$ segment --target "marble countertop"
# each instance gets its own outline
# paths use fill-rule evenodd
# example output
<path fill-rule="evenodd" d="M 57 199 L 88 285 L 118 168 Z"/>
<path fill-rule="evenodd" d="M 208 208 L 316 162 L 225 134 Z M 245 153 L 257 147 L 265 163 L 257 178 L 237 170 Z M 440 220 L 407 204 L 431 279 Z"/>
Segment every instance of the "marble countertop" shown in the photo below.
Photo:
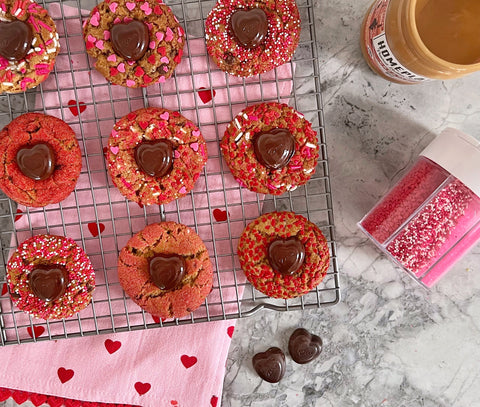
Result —
<path fill-rule="evenodd" d="M 480 139 L 480 115 L 479 104 L 480 72 L 458 80 L 432 82 L 411 86 L 393 84 L 375 75 L 364 62 L 359 45 L 360 24 L 371 0 L 314 1 L 328 149 L 333 195 L 342 301 L 337 305 L 320 309 L 282 313 L 266 310 L 238 321 L 228 359 L 222 403 L 224 407 L 313 406 L 320 407 L 376 406 L 473 407 L 480 405 L 480 249 L 478 245 L 465 257 L 432 290 L 426 290 L 393 265 L 366 239 L 355 224 L 393 184 L 429 142 L 446 127 L 454 127 Z M 287 374 L 279 384 L 270 384 L 261 380 L 252 369 L 251 357 L 273 345 L 286 350 L 289 336 L 296 327 L 303 327 L 322 337 L 324 344 L 323 352 L 315 362 L 307 365 L 297 365 L 287 356 Z M 12 400 L 4 406 L 16 406 Z"/>

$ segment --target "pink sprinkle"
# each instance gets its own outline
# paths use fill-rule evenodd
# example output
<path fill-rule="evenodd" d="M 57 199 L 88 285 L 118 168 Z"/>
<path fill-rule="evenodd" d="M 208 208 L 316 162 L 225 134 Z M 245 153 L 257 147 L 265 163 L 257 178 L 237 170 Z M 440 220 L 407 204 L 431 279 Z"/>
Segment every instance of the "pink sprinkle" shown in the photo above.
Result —
<path fill-rule="evenodd" d="M 169 42 L 173 40 L 173 32 L 170 27 L 167 27 L 166 32 L 166 38 L 165 38 L 167 42 Z"/>
<path fill-rule="evenodd" d="M 106 41 L 110 39 L 110 32 L 109 30 L 105 30 L 104 33 L 104 40 L 106 40 Z"/>
<path fill-rule="evenodd" d="M 90 19 L 90 23 L 91 25 L 96 27 L 100 25 L 99 24 L 100 15 L 98 11 L 94 13 Z"/>
<path fill-rule="evenodd" d="M 32 16 L 30 16 L 28 20 L 34 27 L 35 31 L 38 32 L 39 32 L 39 28 L 35 18 Z"/>
<path fill-rule="evenodd" d="M 140 9 L 144 11 L 147 16 L 151 14 L 152 12 L 152 10 L 148 3 L 149 2 L 146 2 L 140 6 Z"/>
<path fill-rule="evenodd" d="M 132 11 L 135 7 L 136 4 L 132 2 L 128 2 L 127 1 L 126 6 L 129 11 Z"/>
<path fill-rule="evenodd" d="M 96 45 L 97 48 L 101 50 L 105 49 L 104 48 L 104 44 L 103 40 L 98 40 L 95 45 Z"/>
<path fill-rule="evenodd" d="M 0 5 L 1 9 L 5 12 L 7 11 L 6 8 L 6 4 L 5 3 L 1 3 Z"/>
<path fill-rule="evenodd" d="M 116 62 L 117 58 L 115 54 L 112 54 L 107 57 L 107 61 L 112 62 Z M 118 68 L 117 69 L 118 71 Z"/>
<path fill-rule="evenodd" d="M 148 22 L 144 22 L 144 24 L 146 24 L 150 31 L 152 30 L 153 26 L 153 24 Z"/>
<path fill-rule="evenodd" d="M 116 17 L 114 21 L 114 24 L 117 24 L 121 22 L 122 20 L 118 17 Z"/>
<path fill-rule="evenodd" d="M 166 66 L 163 66 L 163 68 L 164 72 L 168 72 L 169 69 L 168 66 L 164 65 Z"/>
<path fill-rule="evenodd" d="M 195 137 L 199 137 L 200 135 L 200 131 L 198 130 L 194 130 L 193 132 L 192 130 L 192 135 Z"/>
<path fill-rule="evenodd" d="M 122 180 L 123 183 L 127 188 L 131 188 L 131 184 L 127 182 L 123 177 Z"/>
<path fill-rule="evenodd" d="M 47 46 L 52 44 L 54 42 L 52 41 L 54 40 L 50 39 L 46 41 L 45 44 L 46 46 L 47 44 Z"/>
<path fill-rule="evenodd" d="M 177 41 L 180 43 L 183 43 L 183 40 L 180 36 Z"/>
<path fill-rule="evenodd" d="M 129 17 L 125 17 L 123 21 L 126 23 L 129 22 L 133 21 L 133 18 Z"/>
<path fill-rule="evenodd" d="M 273 185 L 268 183 L 267 186 L 268 188 L 272 190 L 276 189 L 278 188 Z"/>
<path fill-rule="evenodd" d="M 155 49 L 156 44 L 155 41 L 151 41 L 149 44 L 149 48 L 151 49 Z"/>
<path fill-rule="evenodd" d="M 183 31 L 182 27 L 178 26 L 178 34 L 179 36 L 183 36 L 184 31 Z"/>
<path fill-rule="evenodd" d="M 45 75 L 49 73 L 50 72 L 50 68 L 48 64 L 37 64 L 35 67 L 35 73 L 38 75 Z"/>
<path fill-rule="evenodd" d="M 35 81 L 31 78 L 27 77 L 23 79 L 22 80 L 20 84 L 22 89 L 22 90 L 26 90 L 27 84 L 28 83 L 32 83 Z"/>
<path fill-rule="evenodd" d="M 311 148 L 305 145 L 306 146 L 303 146 L 301 150 L 301 154 L 307 157 L 307 158 L 311 158 L 312 156 L 311 152 Z"/>
<path fill-rule="evenodd" d="M 110 150 L 114 155 L 118 154 L 119 151 L 119 147 L 117 146 L 112 146 L 111 148 L 110 146 Z"/>
<path fill-rule="evenodd" d="M 117 70 L 122 73 L 125 73 L 125 65 L 124 63 L 120 63 L 117 67 Z"/>
<path fill-rule="evenodd" d="M 164 83 L 166 79 L 164 76 L 161 76 L 158 81 L 160 83 Z"/>
<path fill-rule="evenodd" d="M 164 37 L 164 33 L 160 31 L 158 31 L 157 33 L 156 31 L 156 35 L 155 33 L 157 39 L 160 41 L 162 41 Z"/>
<path fill-rule="evenodd" d="M 159 116 L 164 120 L 168 121 L 169 119 L 169 115 L 168 111 L 166 111 Z"/>
<path fill-rule="evenodd" d="M 258 116 L 254 115 L 250 115 L 248 116 L 250 120 L 258 121 L 256 120 L 258 120 Z"/>
<path fill-rule="evenodd" d="M 176 149 L 174 152 L 174 158 L 178 158 L 176 159 L 180 158 L 181 155 L 180 154 Z"/>
<path fill-rule="evenodd" d="M 196 141 L 195 143 L 191 143 L 190 146 L 190 147 L 193 151 L 197 152 L 199 148 L 199 145 Z"/>
<path fill-rule="evenodd" d="M 160 62 L 167 64 L 169 63 L 169 61 L 168 57 L 164 56 L 160 59 Z"/>
<path fill-rule="evenodd" d="M 118 131 L 117 133 L 116 129 L 113 129 L 111 133 L 112 137 L 118 137 Z"/>
<path fill-rule="evenodd" d="M 137 62 L 133 61 L 127 61 L 127 64 L 130 66 L 132 66 Z"/>
<path fill-rule="evenodd" d="M 135 81 L 131 80 L 132 79 L 127 79 L 126 81 L 126 85 L 129 87 L 134 87 L 136 85 Z"/>
<path fill-rule="evenodd" d="M 52 32 L 52 28 L 48 25 L 42 21 L 40 20 L 38 20 L 39 27 L 40 26 L 41 26 L 48 31 Z"/>
<path fill-rule="evenodd" d="M 114 2 L 110 4 L 109 7 L 109 8 L 112 13 L 116 13 L 115 12 L 118 6 L 118 3 Z"/>
<path fill-rule="evenodd" d="M 182 187 L 179 191 L 180 194 L 186 194 L 187 192 L 186 188 L 184 187 L 186 186 L 182 186 Z"/>
<path fill-rule="evenodd" d="M 302 166 L 290 166 L 289 168 L 292 170 L 297 170 L 302 168 Z"/>

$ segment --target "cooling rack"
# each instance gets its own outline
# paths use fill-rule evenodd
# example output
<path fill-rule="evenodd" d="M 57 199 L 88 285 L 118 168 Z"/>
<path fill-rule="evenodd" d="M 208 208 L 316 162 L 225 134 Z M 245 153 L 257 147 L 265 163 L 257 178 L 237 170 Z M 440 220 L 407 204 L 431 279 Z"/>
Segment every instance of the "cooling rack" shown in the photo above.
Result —
<path fill-rule="evenodd" d="M 313 0 L 296 0 L 303 20 L 300 43 L 292 61 L 269 73 L 247 79 L 236 78 L 219 71 L 206 54 L 203 37 L 205 20 L 215 2 L 196 0 L 166 0 L 186 31 L 185 57 L 173 76 L 163 84 L 141 89 L 127 89 L 110 85 L 93 69 L 93 61 L 87 58 L 81 34 L 81 17 L 95 4 L 87 0 L 57 3 L 52 0 L 45 0 L 43 4 L 55 18 L 62 47 L 54 71 L 46 81 L 34 90 L 21 94 L 0 96 L 0 125 L 5 125 L 20 114 L 35 111 L 56 116 L 68 122 L 75 131 L 82 149 L 83 168 L 76 190 L 63 202 L 43 208 L 24 208 L 0 194 L 0 235 L 1 247 L 0 268 L 0 340 L 2 345 L 153 328 L 251 316 L 262 309 L 285 311 L 334 305 L 340 298 L 333 214 L 315 35 Z M 209 160 L 193 191 L 185 197 L 168 205 L 143 207 L 124 199 L 109 180 L 102 151 L 115 121 L 130 111 L 147 106 L 161 106 L 178 111 L 199 125 L 207 141 Z M 214 284 L 212 292 L 200 308 L 183 319 L 159 320 L 144 312 L 125 295 L 116 277 L 116 261 L 119 251 L 130 237 L 148 224 L 164 220 L 180 221 L 196 230 L 208 248 L 214 268 Z M 226 126 L 246 105 L 269 101 L 286 102 L 304 114 L 318 134 L 320 146 L 320 157 L 315 175 L 307 184 L 278 197 L 255 194 L 239 186 L 233 179 L 221 156 L 218 145 Z M 236 251 L 238 239 L 244 227 L 262 213 L 288 209 L 304 216 L 319 226 L 327 238 L 331 257 L 331 265 L 324 280 L 316 289 L 297 299 L 277 300 L 269 298 L 256 290 L 247 282 L 238 262 Z M 96 287 L 91 305 L 72 318 L 56 321 L 46 321 L 33 318 L 17 309 L 11 302 L 5 276 L 5 266 L 12 251 L 26 238 L 39 233 L 59 234 L 71 237 L 84 247 L 96 270 Z"/>

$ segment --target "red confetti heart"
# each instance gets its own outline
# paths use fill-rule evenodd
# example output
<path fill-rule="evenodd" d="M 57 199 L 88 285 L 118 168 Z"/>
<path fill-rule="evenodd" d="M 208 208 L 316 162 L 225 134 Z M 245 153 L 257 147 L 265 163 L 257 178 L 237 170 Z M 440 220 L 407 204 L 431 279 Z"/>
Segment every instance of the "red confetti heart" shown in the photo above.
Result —
<path fill-rule="evenodd" d="M 218 209 L 214 209 L 213 213 L 214 217 L 218 222 L 225 221 L 227 220 L 227 211 L 225 210 L 221 210 L 217 208 Z"/>
<path fill-rule="evenodd" d="M 144 205 L 143 204 L 138 202 L 139 203 L 137 203 L 140 208 L 143 209 L 144 207 Z"/>
<path fill-rule="evenodd" d="M 5 283 L 4 282 L 1 293 L 2 296 L 6 294 L 8 290 L 7 284 Z"/>
<path fill-rule="evenodd" d="M 6 388 L 0 388 L 0 402 L 2 402 L 10 398 L 11 394 L 11 390 Z"/>
<path fill-rule="evenodd" d="M 230 338 L 232 338 L 234 332 L 234 328 L 236 327 L 233 326 L 231 326 L 227 328 L 227 333 Z"/>
<path fill-rule="evenodd" d="M 27 327 L 27 331 L 29 335 L 29 336 L 33 338 L 35 335 L 35 338 L 37 338 L 42 335 L 45 331 L 45 328 L 42 326 L 33 326 L 33 332 L 31 327 Z"/>
<path fill-rule="evenodd" d="M 217 406 L 218 398 L 217 396 L 212 396 L 211 401 L 210 399 L 210 403 L 212 407 L 216 407 Z"/>
<path fill-rule="evenodd" d="M 80 113 L 81 113 L 86 110 L 87 107 L 85 103 L 83 102 L 79 102 L 77 108 L 77 102 L 74 100 L 70 100 L 67 105 L 74 116 L 78 116 L 80 111 Z"/>
<path fill-rule="evenodd" d="M 96 237 L 105 230 L 105 226 L 103 223 L 99 223 L 97 227 L 97 223 L 93 222 L 88 224 L 88 228 L 93 237 Z"/>
<path fill-rule="evenodd" d="M 43 394 L 31 393 L 30 396 L 30 401 L 37 407 L 41 406 L 43 404 L 47 401 L 47 396 Z"/>
<path fill-rule="evenodd" d="M 74 371 L 70 369 L 66 369 L 62 367 L 60 367 L 57 372 L 59 378 L 62 384 L 70 380 L 74 375 Z"/>
<path fill-rule="evenodd" d="M 23 404 L 28 398 L 28 393 L 23 391 L 15 390 L 11 395 L 11 396 L 15 401 L 18 404 Z"/>
<path fill-rule="evenodd" d="M 134 386 L 139 395 L 142 395 L 146 393 L 150 390 L 151 386 L 149 383 L 136 382 Z"/>
<path fill-rule="evenodd" d="M 197 363 L 197 358 L 194 356 L 182 355 L 181 357 L 181 361 L 182 363 L 187 369 L 191 367 Z"/>
<path fill-rule="evenodd" d="M 65 399 L 63 398 L 58 397 L 54 396 L 48 396 L 47 401 L 47 402 L 50 406 L 51 407 L 62 407 Z"/>
<path fill-rule="evenodd" d="M 106 339 L 104 343 L 105 347 L 110 354 L 111 354 L 117 351 L 121 346 L 121 342 L 119 341 L 113 341 L 109 339 Z"/>
<path fill-rule="evenodd" d="M 216 94 L 216 92 L 213 88 L 212 90 L 201 87 L 203 88 L 199 88 L 198 94 L 203 103 L 205 104 L 211 101 Z"/>
<path fill-rule="evenodd" d="M 23 215 L 23 211 L 19 209 L 17 209 L 16 213 L 18 214 L 15 217 L 14 222 L 18 221 Z"/>

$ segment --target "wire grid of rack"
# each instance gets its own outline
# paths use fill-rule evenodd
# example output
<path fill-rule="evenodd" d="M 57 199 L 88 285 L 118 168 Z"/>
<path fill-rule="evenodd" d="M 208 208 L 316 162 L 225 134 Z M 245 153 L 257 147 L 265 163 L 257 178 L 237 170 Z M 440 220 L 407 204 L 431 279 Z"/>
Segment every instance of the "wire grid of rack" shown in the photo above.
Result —
<path fill-rule="evenodd" d="M 247 317 L 264 308 L 285 311 L 333 305 L 340 300 L 338 269 L 318 64 L 312 0 L 297 0 L 302 20 L 301 40 L 292 62 L 267 74 L 247 80 L 232 77 L 219 71 L 204 50 L 198 55 L 193 49 L 195 41 L 203 41 L 204 21 L 215 2 L 196 0 L 171 0 L 166 2 L 186 29 L 186 47 L 191 69 L 184 72 L 178 66 L 169 88 L 158 86 L 133 90 L 112 86 L 103 79 L 95 81 L 93 62 L 86 58 L 84 49 L 71 46 L 62 47 L 54 73 L 35 90 L 24 94 L 0 96 L 0 123 L 5 124 L 22 113 L 36 111 L 57 116 L 67 121 L 75 130 L 83 151 L 83 167 L 80 181 L 70 198 L 56 206 L 18 209 L 15 203 L 2 195 L 0 199 L 0 211 L 2 255 L 0 259 L 0 340 L 2 345 L 144 329 L 226 319 Z M 180 112 L 200 125 L 201 130 L 211 127 L 213 138 L 207 140 L 209 160 L 218 163 L 214 168 L 207 166 L 195 189 L 186 197 L 165 206 L 142 207 L 126 200 L 116 191 L 108 177 L 102 151 L 114 122 L 131 110 L 150 105 L 162 106 Z M 212 292 L 200 308 L 183 319 L 160 320 L 152 318 L 125 296 L 116 276 L 116 259 L 121 248 L 131 236 L 148 224 L 163 220 L 172 220 L 186 224 L 196 230 L 207 246 L 214 266 L 214 284 Z M 316 173 L 306 185 L 281 196 L 260 196 L 226 180 L 231 176 L 220 154 L 218 143 L 226 126 L 238 111 L 248 105 L 266 101 L 286 101 L 306 116 L 319 135 L 320 157 Z M 289 210 L 305 216 L 319 226 L 327 238 L 331 257 L 331 265 L 323 282 L 309 293 L 296 299 L 282 300 L 271 299 L 254 289 L 245 279 L 236 255 L 236 244 L 243 228 L 260 214 L 274 210 Z M 35 319 L 16 308 L 10 300 L 4 269 L 12 250 L 25 239 L 39 233 L 60 234 L 76 238 L 93 261 L 96 272 L 96 287 L 91 306 L 68 320 L 48 321 Z M 79 15 L 93 6 L 82 1 L 70 3 L 77 12 L 76 17 L 59 8 L 61 14 L 56 21 L 61 40 L 81 39 L 81 28 L 77 34 L 68 25 L 79 20 Z M 69 91 L 75 101 L 94 112 L 94 117 L 82 119 L 83 114 L 73 117 L 68 111 L 69 103 L 63 93 Z M 227 95 L 222 99 L 205 103 L 195 96 L 201 89 Z M 181 84 L 186 78 L 193 89 L 193 103 L 183 103 L 184 98 L 192 95 L 192 89 L 182 90 Z M 205 66 L 193 69 L 195 55 L 205 58 Z M 75 63 L 76 57 L 85 59 L 86 66 L 79 68 Z M 197 85 L 199 77 L 207 77 L 206 86 Z M 87 228 L 93 224 L 98 233 L 95 237 Z M 71 86 L 61 78 L 71 74 Z M 55 1 L 45 0 L 44 7 L 50 7 Z M 215 211 L 225 215 L 223 219 L 216 219 Z"/>

